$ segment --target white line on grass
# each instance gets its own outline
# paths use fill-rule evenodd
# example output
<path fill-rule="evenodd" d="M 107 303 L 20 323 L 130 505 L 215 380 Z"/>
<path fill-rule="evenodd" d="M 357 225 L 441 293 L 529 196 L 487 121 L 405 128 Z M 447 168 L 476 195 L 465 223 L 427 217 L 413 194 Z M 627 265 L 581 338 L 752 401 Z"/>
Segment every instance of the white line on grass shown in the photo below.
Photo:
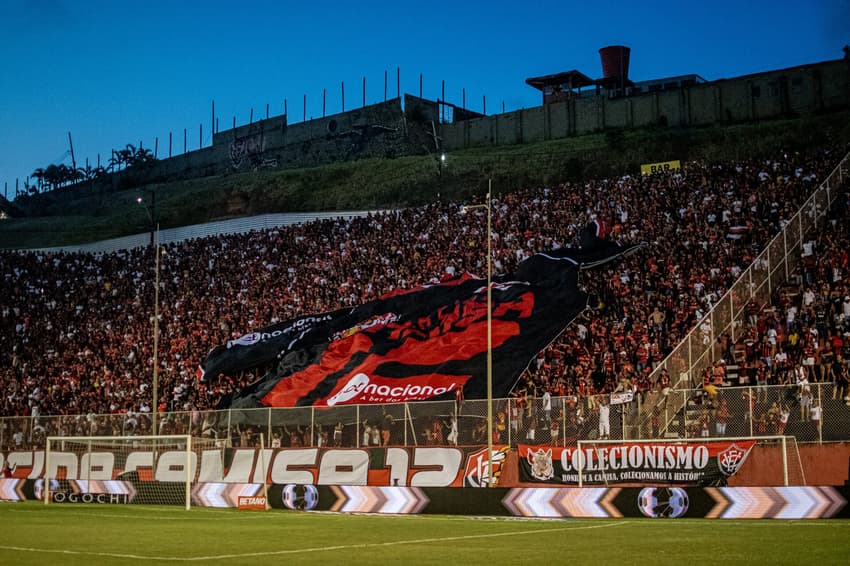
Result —
<path fill-rule="evenodd" d="M 434 543 L 491 538 L 516 535 L 528 535 L 576 530 L 586 530 L 612 527 L 628 524 L 629 520 L 603 524 L 584 526 L 573 526 L 558 528 L 550 528 L 511 532 L 470 535 L 404 540 L 376 543 L 367 543 L 318 547 L 249 553 L 188 557 L 145 556 L 141 555 L 101 552 L 79 551 L 64 549 L 48 549 L 0 545 L 0 550 L 67 555 L 79 555 L 139 560 L 194 562 L 297 554 L 396 546 L 401 545 Z"/>
<path fill-rule="evenodd" d="M 206 516 L 186 514 L 182 516 L 178 515 L 167 515 L 145 516 L 145 519 L 169 521 L 194 521 L 203 520 L 218 521 L 222 518 L 210 515 Z M 62 513 L 61 516 L 55 514 L 53 517 L 60 518 L 69 516 L 90 517 L 94 516 L 98 517 L 121 518 L 137 520 L 141 517 L 137 515 L 113 513 L 104 513 L 100 512 L 96 513 L 76 512 L 67 511 Z M 239 515 L 231 514 L 232 520 L 269 520 L 269 516 L 261 513 L 246 514 Z M 44 513 L 36 510 L 13 510 L 12 513 Z"/>

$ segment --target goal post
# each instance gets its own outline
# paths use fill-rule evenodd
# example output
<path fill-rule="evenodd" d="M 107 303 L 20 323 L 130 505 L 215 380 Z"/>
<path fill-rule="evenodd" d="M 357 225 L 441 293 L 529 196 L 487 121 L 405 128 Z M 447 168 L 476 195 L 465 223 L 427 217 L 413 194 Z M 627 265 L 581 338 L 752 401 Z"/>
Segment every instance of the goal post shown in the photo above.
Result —
<path fill-rule="evenodd" d="M 771 463 L 769 469 L 760 472 L 768 476 L 770 485 L 806 485 L 805 476 L 795 436 L 747 436 L 743 437 L 710 437 L 690 439 L 594 440 L 578 440 L 574 466 L 578 474 L 578 484 L 580 488 L 589 483 L 607 485 L 610 471 L 628 467 L 632 469 L 669 470 L 677 465 L 686 469 L 696 469 L 710 464 L 717 473 L 713 474 L 719 482 L 737 473 L 754 449 L 765 450 L 764 461 Z M 652 483 L 652 479 L 640 479 L 640 474 L 636 474 L 635 483 L 645 482 Z M 594 473 L 594 481 L 590 481 L 590 474 Z M 666 481 L 675 483 L 675 478 Z"/>
<path fill-rule="evenodd" d="M 177 504 L 184 505 L 187 510 L 191 507 L 191 492 L 198 467 L 202 450 L 215 447 L 215 440 L 194 438 L 189 435 L 151 435 L 147 436 L 83 436 L 79 437 L 53 436 L 47 438 L 44 459 L 43 498 L 46 505 L 52 502 Z"/>

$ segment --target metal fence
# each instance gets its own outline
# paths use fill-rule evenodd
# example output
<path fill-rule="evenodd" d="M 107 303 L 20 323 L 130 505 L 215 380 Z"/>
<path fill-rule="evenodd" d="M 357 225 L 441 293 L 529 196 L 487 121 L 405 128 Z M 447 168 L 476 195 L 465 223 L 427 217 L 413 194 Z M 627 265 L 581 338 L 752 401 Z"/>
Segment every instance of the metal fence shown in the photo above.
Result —
<path fill-rule="evenodd" d="M 748 302 L 755 301 L 762 305 L 769 303 L 774 290 L 787 281 L 799 261 L 805 239 L 811 236 L 819 225 L 823 223 L 831 206 L 840 193 L 839 188 L 850 175 L 850 153 L 848 153 L 801 207 L 780 232 L 766 247 L 733 285 L 708 312 L 696 328 L 692 329 L 672 352 L 653 371 L 650 378 L 655 384 L 662 370 L 667 370 L 673 381 L 674 389 L 697 387 L 704 372 L 709 369 L 719 356 L 714 347 L 718 337 L 728 334 L 734 344 L 742 328 Z M 651 410 L 635 426 L 642 427 L 650 426 Z M 682 409 L 684 405 L 679 403 L 678 408 Z"/>
<path fill-rule="evenodd" d="M 511 445 L 524 444 L 571 445 L 578 440 L 724 437 L 776 435 L 795 436 L 799 442 L 850 441 L 850 401 L 841 398 L 834 383 L 812 384 L 806 392 L 795 386 L 741 387 L 720 388 L 713 398 L 702 389 L 658 391 L 636 395 L 628 403 L 610 404 L 610 396 L 515 399 L 494 399 L 494 443 Z M 162 413 L 158 434 L 186 434 L 214 439 L 227 446 L 255 446 L 261 432 L 267 446 L 300 446 L 463 445 L 487 443 L 486 400 L 468 400 L 458 403 L 454 401 L 277 409 L 243 409 Z M 43 448 L 46 436 L 130 436 L 151 434 L 149 414 L 113 414 L 72 416 L 10 417 L 0 419 L 0 450 Z"/>

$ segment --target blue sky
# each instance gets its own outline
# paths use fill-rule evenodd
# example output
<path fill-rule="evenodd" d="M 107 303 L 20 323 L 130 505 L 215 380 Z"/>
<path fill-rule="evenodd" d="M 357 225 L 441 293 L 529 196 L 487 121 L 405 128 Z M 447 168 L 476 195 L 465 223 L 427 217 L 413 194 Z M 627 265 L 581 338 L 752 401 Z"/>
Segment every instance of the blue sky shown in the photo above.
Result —
<path fill-rule="evenodd" d="M 340 81 L 345 81 L 347 109 L 361 102 L 361 77 L 367 79 L 367 104 L 383 100 L 383 72 L 389 71 L 389 96 L 395 96 L 395 68 L 401 68 L 401 91 L 418 94 L 419 74 L 424 74 L 424 97 L 438 98 L 442 79 L 446 81 L 446 99 L 460 104 L 462 87 L 467 91 L 467 107 L 480 111 L 485 94 L 488 114 L 500 110 L 503 100 L 508 110 L 540 104 L 539 93 L 524 84 L 524 78 L 576 68 L 595 78 L 602 75 L 597 48 L 616 43 L 632 47 L 630 78 L 641 80 L 696 72 L 709 80 L 842 57 L 841 47 L 850 41 L 850 0 L 663 2 L 474 1 L 447 3 L 420 2 L 285 2 L 159 1 L 136 2 L 49 0 L 3 0 L 0 7 L 0 184 L 7 182 L 12 198 L 16 176 L 22 180 L 36 168 L 63 162 L 69 164 L 67 131 L 72 132 L 78 166 L 130 143 L 152 147 L 158 135 L 162 157 L 170 131 L 174 133 L 175 153 L 182 151 L 183 128 L 188 128 L 189 150 L 198 148 L 198 126 L 203 123 L 205 146 L 210 143 L 211 100 L 215 101 L 221 129 L 247 122 L 252 106 L 256 120 L 270 103 L 271 115 L 282 114 L 284 97 L 289 101 L 289 122 L 302 121 L 302 95 L 307 94 L 308 116 L 321 116 L 322 88 L 327 88 L 328 113 L 340 111 Z"/>

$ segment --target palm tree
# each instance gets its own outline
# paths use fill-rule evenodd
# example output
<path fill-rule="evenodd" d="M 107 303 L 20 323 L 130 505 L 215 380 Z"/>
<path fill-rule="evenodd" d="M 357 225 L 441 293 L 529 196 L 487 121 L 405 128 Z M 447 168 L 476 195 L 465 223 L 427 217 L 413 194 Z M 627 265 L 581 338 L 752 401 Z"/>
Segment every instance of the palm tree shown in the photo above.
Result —
<path fill-rule="evenodd" d="M 73 169 L 64 164 L 58 165 L 61 186 L 65 186 L 72 182 L 75 177 L 75 173 Z"/>
<path fill-rule="evenodd" d="M 127 144 L 125 148 L 117 152 L 121 157 L 121 159 L 125 166 L 125 168 L 131 166 L 133 158 L 136 152 L 136 148 L 131 144 Z"/>
<path fill-rule="evenodd" d="M 59 167 L 53 164 L 47 166 L 43 173 L 43 179 L 46 184 L 52 189 L 56 189 L 58 187 L 61 180 Z"/>
<path fill-rule="evenodd" d="M 111 172 L 115 172 L 116 170 L 120 169 L 121 163 L 122 163 L 120 155 L 112 149 L 112 154 L 108 162 L 107 167 Z"/>
<path fill-rule="evenodd" d="M 134 165 L 146 165 L 150 164 L 156 160 L 153 154 L 150 149 L 144 148 L 139 148 L 134 156 Z"/>
<path fill-rule="evenodd" d="M 45 170 L 42 168 L 38 168 L 32 172 L 31 177 L 36 180 L 38 189 L 40 190 L 43 188 L 44 176 Z"/>

